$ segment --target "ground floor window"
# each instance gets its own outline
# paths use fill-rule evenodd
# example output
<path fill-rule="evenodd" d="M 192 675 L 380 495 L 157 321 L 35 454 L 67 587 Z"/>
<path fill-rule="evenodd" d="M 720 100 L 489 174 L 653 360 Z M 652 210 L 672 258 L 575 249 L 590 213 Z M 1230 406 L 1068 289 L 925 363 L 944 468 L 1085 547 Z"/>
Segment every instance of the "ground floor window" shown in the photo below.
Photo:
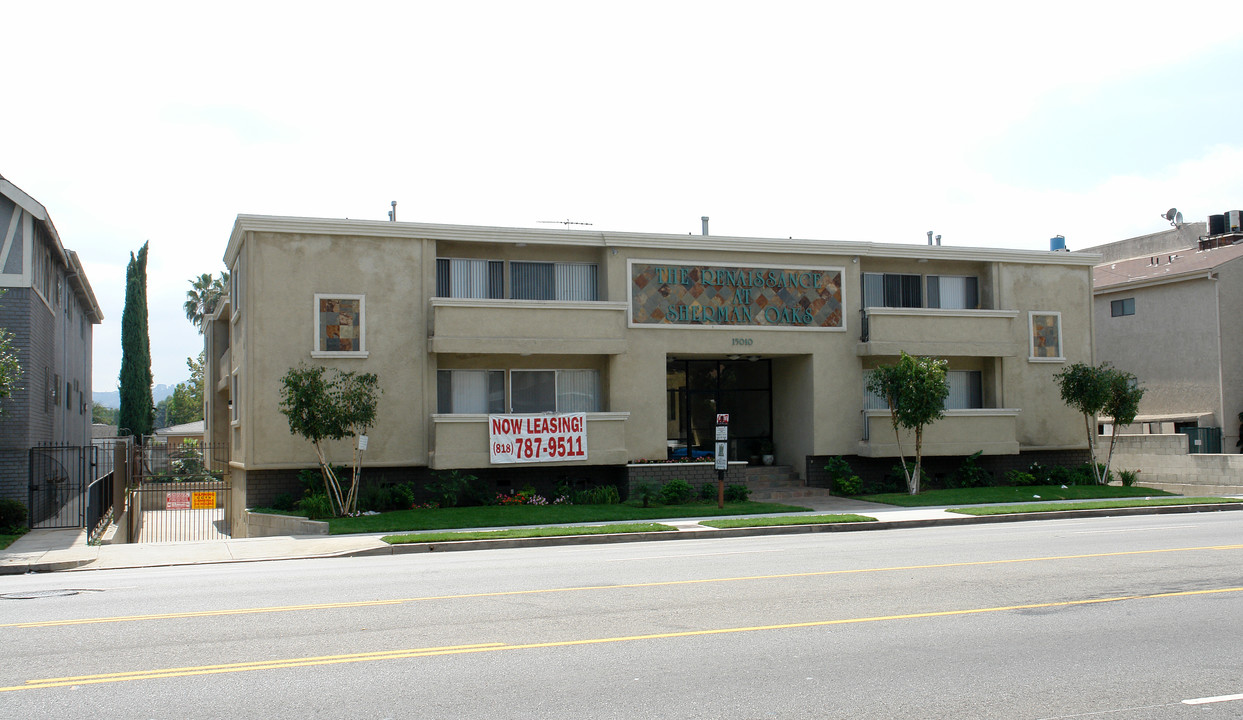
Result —
<path fill-rule="evenodd" d="M 506 370 L 439 370 L 437 374 L 438 412 L 445 414 L 498 414 L 507 412 L 520 413 L 565 412 L 597 412 L 601 410 L 601 384 L 599 372 L 593 369 L 509 370 L 509 397 L 506 403 Z"/>
<path fill-rule="evenodd" d="M 971 370 L 947 370 L 946 377 L 949 393 L 943 407 L 948 410 L 983 408 L 983 393 L 982 372 Z M 889 410 L 886 399 L 868 390 L 867 386 L 872 370 L 865 370 L 863 382 L 864 386 L 864 410 Z"/>

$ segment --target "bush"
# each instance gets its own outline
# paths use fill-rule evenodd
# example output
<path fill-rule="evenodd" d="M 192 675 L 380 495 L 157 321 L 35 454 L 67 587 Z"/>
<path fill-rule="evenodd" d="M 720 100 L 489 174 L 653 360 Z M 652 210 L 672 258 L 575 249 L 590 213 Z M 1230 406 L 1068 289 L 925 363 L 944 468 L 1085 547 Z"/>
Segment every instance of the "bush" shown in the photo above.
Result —
<path fill-rule="evenodd" d="M 1030 472 L 1019 470 L 1011 470 L 1006 473 L 1005 478 L 1006 484 L 1013 486 L 1030 486 L 1044 484 L 1044 480 L 1037 477 Z"/>
<path fill-rule="evenodd" d="M 654 485 L 647 483 L 641 483 L 635 487 L 635 495 L 641 502 L 643 508 L 649 507 L 651 501 L 655 500 L 657 496 L 657 490 Z"/>
<path fill-rule="evenodd" d="M 574 504 L 617 504 L 621 502 L 620 494 L 616 486 L 612 485 L 605 485 L 575 492 L 571 494 L 571 502 Z"/>
<path fill-rule="evenodd" d="M 410 484 L 402 483 L 391 487 L 390 491 L 392 502 L 394 509 L 409 509 L 415 504 L 415 493 L 414 489 Z"/>
<path fill-rule="evenodd" d="M 0 532 L 11 530 L 16 531 L 23 530 L 27 523 L 27 507 L 19 501 L 9 498 L 0 498 Z"/>
<path fill-rule="evenodd" d="M 1118 473 L 1121 484 L 1126 487 L 1132 487 L 1136 481 L 1139 470 L 1119 470 Z"/>
<path fill-rule="evenodd" d="M 714 483 L 705 483 L 699 487 L 699 499 L 705 501 L 716 500 L 718 493 L 718 486 Z"/>
<path fill-rule="evenodd" d="M 862 481 L 853 471 L 849 463 L 840 456 L 834 456 L 828 460 L 824 468 L 828 476 L 830 490 L 833 494 L 841 496 L 849 496 L 861 494 L 862 490 Z"/>
<path fill-rule="evenodd" d="M 457 470 L 433 472 L 434 482 L 425 485 L 425 490 L 432 495 L 435 502 L 442 508 L 474 506 L 489 504 L 493 501 L 491 496 L 485 492 L 477 476 L 463 473 Z"/>
<path fill-rule="evenodd" d="M 291 493 L 279 493 L 272 501 L 270 505 L 273 509 L 288 511 L 294 510 L 298 502 Z"/>
<path fill-rule="evenodd" d="M 831 491 L 834 495 L 843 496 L 853 496 L 862 494 L 862 482 L 859 476 L 853 475 L 836 479 L 832 482 Z"/>
<path fill-rule="evenodd" d="M 1054 485 L 1077 485 L 1092 484 L 1090 472 L 1085 483 L 1079 473 L 1069 468 L 1062 466 L 1053 466 L 1046 469 L 1047 477 L 1047 484 Z"/>
<path fill-rule="evenodd" d="M 737 484 L 726 485 L 724 494 L 726 502 L 747 502 L 751 493 L 751 489 L 745 485 Z"/>
<path fill-rule="evenodd" d="M 889 476 L 902 492 L 908 491 L 907 483 L 903 468 L 903 463 L 901 462 L 892 466 L 889 472 Z M 926 471 L 921 467 L 919 482 L 919 487 L 931 487 L 931 483 L 932 479 Z M 907 472 L 914 474 L 916 465 L 913 461 L 906 461 L 905 464 Z"/>
<path fill-rule="evenodd" d="M 686 480 L 674 478 L 663 485 L 659 493 L 660 501 L 666 505 L 681 505 L 690 502 L 694 495 L 694 489 Z"/>
<path fill-rule="evenodd" d="M 965 458 L 962 463 L 955 471 L 947 483 L 947 487 L 954 488 L 973 488 L 986 487 L 992 485 L 994 480 L 992 473 L 978 464 L 982 451 L 977 452 Z"/>
<path fill-rule="evenodd" d="M 325 493 L 306 495 L 298 504 L 300 509 L 311 519 L 318 519 L 329 518 L 334 515 L 332 505 L 328 497 Z"/>

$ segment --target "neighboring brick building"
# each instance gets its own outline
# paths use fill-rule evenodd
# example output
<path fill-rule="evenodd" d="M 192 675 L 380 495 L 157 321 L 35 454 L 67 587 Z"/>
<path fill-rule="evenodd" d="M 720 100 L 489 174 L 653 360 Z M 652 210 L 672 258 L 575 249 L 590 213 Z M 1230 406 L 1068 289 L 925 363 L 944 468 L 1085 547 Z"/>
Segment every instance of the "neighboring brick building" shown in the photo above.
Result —
<path fill-rule="evenodd" d="M 22 371 L 15 394 L 0 402 L 0 496 L 28 502 L 28 448 L 41 443 L 85 445 L 91 444 L 92 408 L 92 328 L 104 318 L 76 254 L 64 248 L 45 207 L 0 175 L 0 287 L 6 292 L 0 300 L 0 326 L 12 333 Z"/>

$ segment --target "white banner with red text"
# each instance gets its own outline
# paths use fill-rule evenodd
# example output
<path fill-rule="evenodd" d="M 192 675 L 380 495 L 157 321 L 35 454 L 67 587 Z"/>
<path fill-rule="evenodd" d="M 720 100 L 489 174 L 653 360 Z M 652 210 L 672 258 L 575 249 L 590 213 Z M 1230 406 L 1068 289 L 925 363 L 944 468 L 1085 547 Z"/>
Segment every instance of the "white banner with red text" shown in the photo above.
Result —
<path fill-rule="evenodd" d="M 514 415 L 489 415 L 490 461 L 495 464 L 571 461 L 586 460 L 587 453 L 586 413 L 573 413 L 568 414 Z"/>

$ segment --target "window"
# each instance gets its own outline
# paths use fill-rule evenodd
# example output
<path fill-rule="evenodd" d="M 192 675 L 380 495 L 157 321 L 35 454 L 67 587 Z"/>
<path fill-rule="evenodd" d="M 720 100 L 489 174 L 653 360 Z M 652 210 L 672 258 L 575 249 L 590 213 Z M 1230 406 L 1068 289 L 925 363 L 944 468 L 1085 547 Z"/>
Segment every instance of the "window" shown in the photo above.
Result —
<path fill-rule="evenodd" d="M 978 289 L 978 278 L 968 276 L 939 276 L 929 275 L 927 279 L 927 306 L 931 308 L 954 309 L 975 309 L 979 306 Z"/>
<path fill-rule="evenodd" d="M 567 412 L 597 412 L 600 407 L 600 385 L 598 372 L 594 370 L 512 370 L 510 380 L 510 410 L 515 413 Z"/>
<path fill-rule="evenodd" d="M 316 345 L 312 355 L 316 357 L 366 357 L 365 332 L 365 295 L 339 295 L 315 294 L 315 313 Z"/>
<path fill-rule="evenodd" d="M 235 263 L 230 272 L 230 285 L 229 290 L 231 310 L 231 316 L 235 318 L 241 312 L 242 304 L 242 263 L 240 257 Z"/>
<path fill-rule="evenodd" d="M 437 288 L 437 297 L 488 299 L 500 299 L 504 297 L 503 280 L 504 262 L 500 261 L 475 259 L 438 258 L 436 262 Z"/>
<path fill-rule="evenodd" d="M 438 412 L 445 414 L 464 414 L 505 413 L 504 395 L 504 370 L 438 370 L 437 377 Z"/>
<path fill-rule="evenodd" d="M 946 410 L 983 408 L 982 385 L 982 373 L 978 371 L 950 370 L 946 375 L 949 392 L 944 405 Z"/>
<path fill-rule="evenodd" d="M 863 273 L 863 307 L 888 307 L 917 308 L 922 307 L 922 277 L 918 275 L 910 275 L 886 273 Z"/>
<path fill-rule="evenodd" d="M 1134 315 L 1135 309 L 1134 298 L 1124 298 L 1126 299 L 1115 300 L 1111 301 L 1111 316 L 1116 317 Z"/>
<path fill-rule="evenodd" d="M 1060 313 L 1052 312 L 1030 311 L 1029 315 L 1030 335 L 1030 360 L 1039 361 L 1064 361 L 1061 352 Z"/>
<path fill-rule="evenodd" d="M 526 262 L 511 261 L 510 266 L 510 296 L 515 299 L 578 301 L 592 301 L 597 299 L 597 265 L 581 263 Z"/>
<path fill-rule="evenodd" d="M 231 413 L 231 421 L 235 423 L 240 420 L 240 379 L 239 374 L 235 373 L 231 375 L 231 392 L 229 402 Z"/>

